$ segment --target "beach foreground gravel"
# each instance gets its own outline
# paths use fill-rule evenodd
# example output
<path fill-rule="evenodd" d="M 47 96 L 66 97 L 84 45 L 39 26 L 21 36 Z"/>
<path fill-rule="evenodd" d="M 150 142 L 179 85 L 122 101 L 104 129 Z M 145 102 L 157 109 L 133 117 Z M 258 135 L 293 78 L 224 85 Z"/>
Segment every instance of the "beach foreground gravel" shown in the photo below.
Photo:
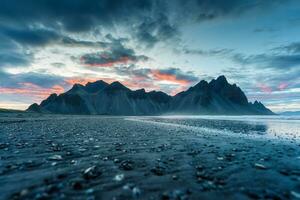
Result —
<path fill-rule="evenodd" d="M 243 122 L 234 120 L 227 120 L 162 117 L 117 117 L 95 116 L 71 116 L 51 115 L 1 114 L 0 122 L 0 199 L 142 199 L 275 199 L 300 199 L 300 144 L 297 135 L 281 138 L 285 133 L 280 127 L 280 121 L 278 127 L 282 134 L 271 130 L 268 124 Z"/>

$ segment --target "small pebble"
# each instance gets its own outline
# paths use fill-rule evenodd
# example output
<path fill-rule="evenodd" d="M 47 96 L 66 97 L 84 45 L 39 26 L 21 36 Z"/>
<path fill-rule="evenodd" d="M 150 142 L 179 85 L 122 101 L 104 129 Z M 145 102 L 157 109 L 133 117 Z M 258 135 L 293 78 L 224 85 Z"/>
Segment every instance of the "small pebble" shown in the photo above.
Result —
<path fill-rule="evenodd" d="M 295 198 L 300 199 L 300 193 L 293 191 L 291 191 L 291 195 Z"/>
<path fill-rule="evenodd" d="M 55 155 L 48 157 L 48 160 L 55 160 L 56 161 L 63 160 L 63 159 L 61 155 Z"/>
<path fill-rule="evenodd" d="M 268 168 L 262 164 L 256 163 L 255 162 L 255 166 L 254 164 L 255 168 L 264 170 Z"/>
<path fill-rule="evenodd" d="M 124 174 L 117 174 L 114 178 L 115 181 L 122 181 L 124 178 Z"/>

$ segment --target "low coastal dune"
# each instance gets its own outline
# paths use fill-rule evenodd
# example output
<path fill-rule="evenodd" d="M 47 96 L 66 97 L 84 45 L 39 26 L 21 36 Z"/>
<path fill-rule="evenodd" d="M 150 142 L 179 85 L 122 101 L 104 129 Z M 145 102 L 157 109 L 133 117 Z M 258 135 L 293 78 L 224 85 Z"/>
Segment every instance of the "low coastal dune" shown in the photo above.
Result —
<path fill-rule="evenodd" d="M 265 118 L 243 117 L 216 119 L 212 118 L 166 117 L 108 117 L 102 116 L 24 115 L 5 114 L 0 119 L 0 199 L 133 199 L 295 199 L 300 198 L 300 149 L 299 142 L 300 134 L 294 131 L 300 130 L 297 120 L 289 119 Z"/>

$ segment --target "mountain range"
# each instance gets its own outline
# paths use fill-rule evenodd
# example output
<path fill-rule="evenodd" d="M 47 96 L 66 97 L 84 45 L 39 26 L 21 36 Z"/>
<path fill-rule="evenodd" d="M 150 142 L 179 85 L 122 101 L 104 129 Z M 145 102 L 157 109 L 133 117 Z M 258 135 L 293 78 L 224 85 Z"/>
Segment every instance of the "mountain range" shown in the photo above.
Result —
<path fill-rule="evenodd" d="M 51 94 L 48 98 L 42 101 L 39 105 L 35 103 L 30 106 L 26 111 L 45 113 L 65 114 L 120 115 L 149 115 L 172 114 L 198 114 L 221 115 L 270 115 L 275 114 L 261 103 L 257 101 L 253 103 L 249 102 L 243 91 L 235 84 L 229 84 L 224 75 L 219 77 L 209 82 L 203 80 L 194 86 L 185 91 L 178 93 L 174 97 L 160 91 L 155 91 L 147 92 L 143 89 L 136 90 L 132 90 L 126 87 L 119 82 L 114 82 L 109 84 L 101 80 L 84 85 L 76 84 L 68 91 L 59 95 L 55 94 Z"/>

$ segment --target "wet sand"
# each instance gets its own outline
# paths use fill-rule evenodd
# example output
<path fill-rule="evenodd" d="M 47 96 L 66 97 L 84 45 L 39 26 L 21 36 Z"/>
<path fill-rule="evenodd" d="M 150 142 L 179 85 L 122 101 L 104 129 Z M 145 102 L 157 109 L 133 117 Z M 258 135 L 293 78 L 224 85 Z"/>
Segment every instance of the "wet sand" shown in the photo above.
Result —
<path fill-rule="evenodd" d="M 248 124 L 226 122 L 210 120 L 202 121 L 166 119 L 146 117 L 67 116 L 52 115 L 44 116 L 36 116 L 1 114 L 0 122 L 0 199 L 141 199 L 300 199 L 300 146 L 298 140 L 263 137 L 255 137 L 264 133 L 266 127 Z M 205 123 L 205 128 L 200 128 L 199 123 Z"/>

